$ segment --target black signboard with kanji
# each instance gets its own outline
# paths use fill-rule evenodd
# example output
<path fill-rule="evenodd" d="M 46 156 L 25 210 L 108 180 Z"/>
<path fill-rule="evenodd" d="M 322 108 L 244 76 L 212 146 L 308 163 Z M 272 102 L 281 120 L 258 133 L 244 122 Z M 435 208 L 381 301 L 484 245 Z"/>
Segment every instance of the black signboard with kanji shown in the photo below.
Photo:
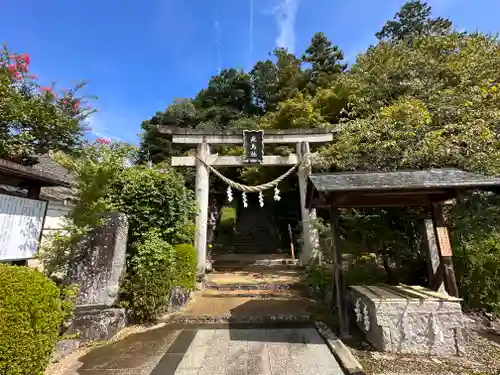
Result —
<path fill-rule="evenodd" d="M 244 145 L 244 162 L 251 164 L 259 164 L 263 162 L 264 149 L 263 140 L 264 132 L 261 130 L 247 130 L 243 131 Z"/>

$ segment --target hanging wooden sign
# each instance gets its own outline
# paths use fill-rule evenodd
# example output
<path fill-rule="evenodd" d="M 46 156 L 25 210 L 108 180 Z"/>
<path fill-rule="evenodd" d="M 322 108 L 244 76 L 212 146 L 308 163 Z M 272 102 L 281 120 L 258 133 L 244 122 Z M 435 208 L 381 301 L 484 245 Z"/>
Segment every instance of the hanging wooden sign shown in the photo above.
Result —
<path fill-rule="evenodd" d="M 447 228 L 445 227 L 436 227 L 436 229 L 439 245 L 441 256 L 445 257 L 449 257 L 452 256 L 452 251 L 449 237 Z"/>
<path fill-rule="evenodd" d="M 264 132 L 261 130 L 243 130 L 244 150 L 244 162 L 250 164 L 259 164 L 263 162 L 264 148 Z"/>

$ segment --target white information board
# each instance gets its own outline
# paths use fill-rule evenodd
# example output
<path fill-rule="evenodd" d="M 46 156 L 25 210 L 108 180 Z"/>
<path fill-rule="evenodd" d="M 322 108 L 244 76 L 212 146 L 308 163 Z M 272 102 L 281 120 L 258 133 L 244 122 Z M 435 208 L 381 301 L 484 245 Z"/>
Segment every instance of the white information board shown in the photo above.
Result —
<path fill-rule="evenodd" d="M 32 258 L 38 250 L 39 241 L 46 211 L 47 202 L 39 200 L 0 194 L 0 261 L 10 260 L 27 259 Z"/>

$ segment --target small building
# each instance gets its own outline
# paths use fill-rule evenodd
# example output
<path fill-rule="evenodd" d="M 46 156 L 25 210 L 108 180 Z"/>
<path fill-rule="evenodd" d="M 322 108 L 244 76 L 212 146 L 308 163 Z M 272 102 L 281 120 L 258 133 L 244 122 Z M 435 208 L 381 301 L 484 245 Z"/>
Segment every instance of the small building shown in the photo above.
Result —
<path fill-rule="evenodd" d="M 55 231 L 63 229 L 64 223 L 64 219 L 74 206 L 76 201 L 75 196 L 70 186 L 71 178 L 69 171 L 54 161 L 50 155 L 43 155 L 38 158 L 39 163 L 31 167 L 27 167 L 5 160 L 0 160 L 0 194 L 27 198 L 35 198 L 47 202 L 45 217 L 43 221 L 43 225 L 41 241 Z M 24 263 L 30 266 L 39 266 L 39 262 L 34 259 L 27 259 L 12 262 L 20 264 Z"/>
<path fill-rule="evenodd" d="M 428 219 L 424 219 L 425 230 L 423 234 L 428 252 L 427 256 L 429 265 L 429 283 L 428 288 L 432 291 L 442 291 L 452 297 L 459 298 L 452 259 L 452 250 L 445 218 L 442 211 L 442 205 L 452 199 L 466 198 L 475 191 L 483 191 L 493 194 L 500 194 L 500 178 L 451 168 L 442 168 L 438 169 L 386 171 L 365 171 L 330 173 L 316 173 L 309 175 L 306 199 L 306 208 L 329 208 L 332 232 L 333 274 L 332 293 L 335 297 L 332 301 L 332 309 L 336 310 L 339 323 L 339 336 L 346 337 L 350 335 L 348 292 L 344 279 L 344 261 L 342 255 L 339 216 L 338 212 L 340 208 L 391 207 L 422 207 L 428 211 Z M 448 348 L 453 348 L 456 343 L 452 343 Z M 376 307 L 378 302 L 371 305 Z"/>

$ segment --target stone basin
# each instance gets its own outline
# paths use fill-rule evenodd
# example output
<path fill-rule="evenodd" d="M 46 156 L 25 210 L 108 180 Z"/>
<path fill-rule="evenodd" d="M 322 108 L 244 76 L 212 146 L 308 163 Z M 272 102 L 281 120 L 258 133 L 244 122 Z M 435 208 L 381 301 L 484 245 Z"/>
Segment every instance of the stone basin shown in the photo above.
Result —
<path fill-rule="evenodd" d="M 418 286 L 409 286 L 405 285 L 391 286 L 390 285 L 351 286 L 349 294 L 352 310 L 356 324 L 365 335 L 367 340 L 379 351 L 410 354 L 443 355 L 463 355 L 465 342 L 463 333 L 465 322 L 459 299 Z"/>

